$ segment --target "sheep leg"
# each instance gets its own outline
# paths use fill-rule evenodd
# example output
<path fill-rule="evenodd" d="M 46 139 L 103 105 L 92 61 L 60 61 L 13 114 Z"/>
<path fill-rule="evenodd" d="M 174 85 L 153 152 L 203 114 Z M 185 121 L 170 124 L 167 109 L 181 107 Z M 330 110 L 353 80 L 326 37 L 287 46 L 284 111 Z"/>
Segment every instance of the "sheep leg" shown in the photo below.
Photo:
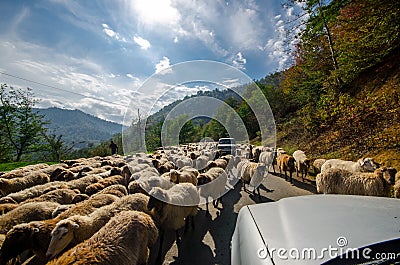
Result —
<path fill-rule="evenodd" d="M 158 253 L 157 256 L 156 263 L 157 265 L 161 265 L 162 263 L 162 252 L 163 248 L 164 234 L 164 230 L 160 229 L 159 232 L 159 240 L 160 240 Z"/>
<path fill-rule="evenodd" d="M 178 247 L 181 245 L 181 238 L 179 234 L 178 230 L 175 230 L 176 239 L 176 243 Z"/>
<path fill-rule="evenodd" d="M 294 182 L 292 180 L 292 171 L 290 169 L 289 173 L 290 177 L 290 183 Z"/>

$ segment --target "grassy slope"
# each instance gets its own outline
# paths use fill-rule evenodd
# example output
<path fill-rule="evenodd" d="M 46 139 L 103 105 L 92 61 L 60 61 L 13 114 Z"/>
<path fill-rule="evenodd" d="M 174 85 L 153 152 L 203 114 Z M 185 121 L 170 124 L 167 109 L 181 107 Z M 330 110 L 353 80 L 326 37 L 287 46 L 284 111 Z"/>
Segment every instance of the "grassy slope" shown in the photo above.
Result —
<path fill-rule="evenodd" d="M 361 157 L 372 157 L 384 165 L 396 167 L 400 172 L 400 57 L 399 52 L 395 52 L 379 64 L 363 72 L 350 86 L 350 93 L 355 101 L 350 113 L 342 116 L 336 124 L 332 124 L 330 129 L 317 136 L 313 136 L 303 130 L 299 121 L 295 118 L 285 124 L 278 124 L 277 129 L 277 145 L 289 149 L 302 149 L 313 158 L 340 158 L 352 160 L 356 160 Z"/>

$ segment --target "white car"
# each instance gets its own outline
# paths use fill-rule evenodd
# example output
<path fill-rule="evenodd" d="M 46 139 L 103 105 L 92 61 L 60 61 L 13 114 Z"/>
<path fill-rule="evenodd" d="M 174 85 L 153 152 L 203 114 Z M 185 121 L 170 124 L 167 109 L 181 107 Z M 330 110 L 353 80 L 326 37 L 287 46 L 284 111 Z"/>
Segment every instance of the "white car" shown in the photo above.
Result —
<path fill-rule="evenodd" d="M 220 150 L 222 155 L 229 154 L 235 154 L 236 148 L 235 138 L 221 138 L 218 140 L 217 149 Z"/>
<path fill-rule="evenodd" d="M 231 243 L 231 265 L 281 264 L 400 264 L 400 199 L 363 196 L 341 195 L 311 195 L 287 198 L 275 202 L 251 205 L 243 207 L 239 212 L 235 229 Z"/>

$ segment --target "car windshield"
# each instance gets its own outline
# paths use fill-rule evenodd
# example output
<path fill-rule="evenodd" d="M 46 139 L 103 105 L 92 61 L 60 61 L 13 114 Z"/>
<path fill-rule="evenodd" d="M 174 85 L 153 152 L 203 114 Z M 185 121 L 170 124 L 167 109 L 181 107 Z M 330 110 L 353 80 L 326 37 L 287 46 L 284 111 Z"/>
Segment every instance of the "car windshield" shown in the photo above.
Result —
<path fill-rule="evenodd" d="M 219 142 L 219 144 L 234 144 L 235 142 L 235 140 L 233 139 L 220 139 Z"/>

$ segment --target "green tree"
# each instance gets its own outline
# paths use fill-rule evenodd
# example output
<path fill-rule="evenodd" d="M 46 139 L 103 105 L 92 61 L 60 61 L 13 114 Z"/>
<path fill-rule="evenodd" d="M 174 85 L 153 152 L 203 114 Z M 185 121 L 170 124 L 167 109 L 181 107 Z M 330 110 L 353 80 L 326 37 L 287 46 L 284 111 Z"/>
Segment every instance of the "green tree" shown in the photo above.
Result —
<path fill-rule="evenodd" d="M 5 84 L 1 84 L 0 95 L 0 101 L 2 105 L 0 108 L 0 114 L 1 118 L 0 123 L 0 127 L 2 130 L 2 136 L 6 139 L 1 141 L 12 149 L 12 151 L 16 161 L 20 161 L 23 154 L 38 146 L 35 144 L 40 143 L 41 133 L 45 130 L 43 126 L 47 123 L 43 119 L 44 117 L 33 112 L 32 109 L 37 101 L 33 95 L 32 89 L 29 88 L 25 89 L 16 89 Z"/>
<path fill-rule="evenodd" d="M 62 157 L 62 156 L 67 155 L 72 151 L 73 147 L 74 146 L 66 146 L 66 144 L 62 138 L 62 135 L 51 134 L 47 134 L 43 131 L 43 135 L 44 139 L 47 141 L 49 147 L 50 155 L 50 159 L 53 161 L 60 161 Z"/>

